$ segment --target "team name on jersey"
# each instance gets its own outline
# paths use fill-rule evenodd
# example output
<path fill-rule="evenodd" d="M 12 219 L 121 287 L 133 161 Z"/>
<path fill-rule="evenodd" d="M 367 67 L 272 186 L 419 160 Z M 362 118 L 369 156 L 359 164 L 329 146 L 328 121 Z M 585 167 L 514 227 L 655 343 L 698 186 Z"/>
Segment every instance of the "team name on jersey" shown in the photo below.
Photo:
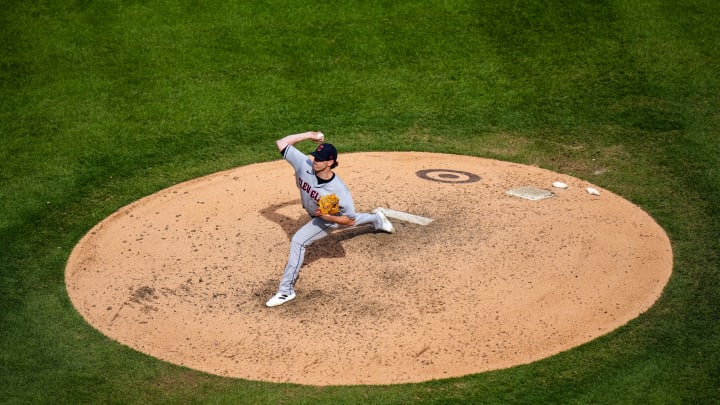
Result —
<path fill-rule="evenodd" d="M 320 195 L 317 191 L 312 189 L 311 185 L 303 180 L 302 178 L 298 177 L 298 185 L 297 183 L 298 188 L 309 195 L 313 200 L 318 201 L 319 201 L 320 197 Z"/>

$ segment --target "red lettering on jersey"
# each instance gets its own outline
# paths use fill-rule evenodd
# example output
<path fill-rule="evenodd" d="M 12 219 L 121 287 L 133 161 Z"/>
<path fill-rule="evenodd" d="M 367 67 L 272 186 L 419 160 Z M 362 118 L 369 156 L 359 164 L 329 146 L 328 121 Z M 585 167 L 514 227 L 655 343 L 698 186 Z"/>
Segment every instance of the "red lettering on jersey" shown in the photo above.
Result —
<path fill-rule="evenodd" d="M 311 184 L 304 181 L 302 178 L 298 177 L 297 185 L 299 189 L 309 194 L 309 195 L 313 200 L 318 201 L 319 201 L 320 195 L 316 190 L 313 190 Z"/>

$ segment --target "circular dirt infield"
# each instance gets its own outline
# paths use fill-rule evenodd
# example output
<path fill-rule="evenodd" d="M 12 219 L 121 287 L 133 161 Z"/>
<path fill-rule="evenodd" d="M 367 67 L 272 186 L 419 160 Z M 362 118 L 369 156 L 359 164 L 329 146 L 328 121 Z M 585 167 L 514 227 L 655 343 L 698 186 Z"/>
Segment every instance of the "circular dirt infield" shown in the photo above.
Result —
<path fill-rule="evenodd" d="M 381 207 L 433 220 L 428 225 L 395 219 L 396 234 L 377 233 L 366 227 L 342 229 L 310 247 L 296 287 L 297 299 L 283 306 L 267 309 L 263 303 L 276 291 L 288 253 L 290 236 L 309 219 L 301 208 L 290 164 L 281 160 L 240 167 L 173 186 L 122 208 L 92 229 L 73 250 L 66 269 L 66 283 L 71 300 L 87 321 L 109 337 L 142 352 L 170 362 L 219 375 L 256 380 L 324 385 L 408 383 L 469 374 L 535 361 L 589 341 L 624 324 L 649 308 L 659 296 L 672 271 L 672 251 L 666 234 L 643 210 L 614 194 L 578 179 L 530 166 L 456 155 L 405 152 L 340 154 L 337 172 L 351 188 L 358 212 Z M 534 200 L 507 194 L 520 186 L 552 191 L 550 198 Z M 552 188 L 554 181 L 566 182 L 568 189 Z M 601 190 L 598 197 L 587 193 L 588 186 Z"/>

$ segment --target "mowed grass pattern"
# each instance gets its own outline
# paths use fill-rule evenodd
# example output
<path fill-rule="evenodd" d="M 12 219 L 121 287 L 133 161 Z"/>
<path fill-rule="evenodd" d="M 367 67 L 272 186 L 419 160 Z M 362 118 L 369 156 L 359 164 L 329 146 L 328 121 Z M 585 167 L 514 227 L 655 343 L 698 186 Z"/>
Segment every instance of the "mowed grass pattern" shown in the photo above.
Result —
<path fill-rule="evenodd" d="M 720 256 L 720 96 L 720 3 L 713 1 L 399 1 L 126 2 L 62 1 L 46 2 L 4 1 L 0 15 L 0 368 L 0 403 L 715 403 L 720 401 Z M 651 214 L 671 237 L 675 259 L 673 277 L 656 306 L 623 328 L 586 345 L 532 364 L 449 380 L 397 386 L 321 388 L 220 378 L 162 362 L 110 341 L 83 321 L 71 305 L 64 288 L 64 267 L 70 251 L 85 232 L 116 209 L 169 185 L 234 166 L 279 158 L 272 142 L 283 135 L 308 130 L 323 130 L 342 151 L 407 150 L 457 153 L 531 164 L 586 179 L 622 195 Z"/>

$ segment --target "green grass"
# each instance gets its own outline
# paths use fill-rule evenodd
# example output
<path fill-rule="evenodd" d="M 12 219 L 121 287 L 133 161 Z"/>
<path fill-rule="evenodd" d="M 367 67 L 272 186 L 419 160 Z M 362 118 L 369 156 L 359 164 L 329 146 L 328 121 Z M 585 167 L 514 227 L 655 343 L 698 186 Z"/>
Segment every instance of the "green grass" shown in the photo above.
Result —
<path fill-rule="evenodd" d="M 4 1 L 0 22 L 0 403 L 640 403 L 716 403 L 720 401 L 720 106 L 720 3 L 711 0 L 671 1 L 389 1 L 138 2 L 50 1 Z M 647 210 L 670 235 L 675 259 L 673 275 L 661 299 L 649 311 L 618 330 L 586 345 L 532 364 L 455 379 L 395 386 L 322 388 L 226 379 L 164 363 L 112 342 L 84 322 L 71 305 L 64 288 L 64 265 L 72 248 L 92 226 L 123 205 L 178 182 L 247 163 L 277 159 L 272 142 L 285 134 L 316 129 L 326 131 L 343 151 L 408 150 L 460 153 L 536 165 L 582 178 L 616 192 Z"/>

